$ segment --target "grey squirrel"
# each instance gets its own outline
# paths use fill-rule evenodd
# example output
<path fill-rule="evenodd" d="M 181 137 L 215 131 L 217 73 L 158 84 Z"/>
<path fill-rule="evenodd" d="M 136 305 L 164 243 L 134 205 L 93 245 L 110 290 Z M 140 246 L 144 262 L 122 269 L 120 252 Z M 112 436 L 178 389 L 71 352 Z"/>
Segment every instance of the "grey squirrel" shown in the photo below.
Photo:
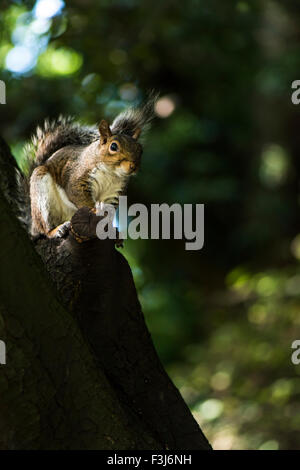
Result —
<path fill-rule="evenodd" d="M 24 211 L 24 197 L 20 196 L 23 203 L 21 218 L 33 237 L 43 234 L 49 237 L 62 237 L 68 232 L 71 218 L 78 209 L 85 206 L 94 209 L 99 202 L 117 204 L 119 195 L 124 194 L 130 177 L 138 171 L 142 154 L 142 145 L 138 141 L 141 134 L 149 125 L 154 115 L 154 105 L 158 97 L 152 93 L 146 102 L 140 107 L 127 109 L 119 114 L 110 126 L 106 120 L 101 121 L 98 128 L 83 126 L 75 122 L 73 118 L 59 118 L 54 122 L 45 121 L 43 128 L 37 128 L 36 134 L 25 150 L 28 170 L 24 175 L 19 174 L 19 190 L 28 196 Z"/>

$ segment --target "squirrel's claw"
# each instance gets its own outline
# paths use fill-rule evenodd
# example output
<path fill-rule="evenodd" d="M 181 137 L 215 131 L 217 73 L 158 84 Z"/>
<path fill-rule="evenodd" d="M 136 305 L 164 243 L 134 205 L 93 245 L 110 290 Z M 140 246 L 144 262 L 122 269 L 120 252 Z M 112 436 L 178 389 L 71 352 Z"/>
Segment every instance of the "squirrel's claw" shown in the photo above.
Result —
<path fill-rule="evenodd" d="M 70 230 L 71 224 L 71 222 L 69 221 L 67 221 L 60 225 L 55 234 L 55 238 L 63 238 L 67 236 Z"/>

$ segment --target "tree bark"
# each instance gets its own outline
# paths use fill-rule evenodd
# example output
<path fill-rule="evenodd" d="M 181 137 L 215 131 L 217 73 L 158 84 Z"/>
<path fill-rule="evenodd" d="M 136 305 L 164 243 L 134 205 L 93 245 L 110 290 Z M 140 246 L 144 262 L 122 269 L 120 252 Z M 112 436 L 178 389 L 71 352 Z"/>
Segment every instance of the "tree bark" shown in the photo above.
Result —
<path fill-rule="evenodd" d="M 5 365 L 0 365 L 0 449 L 162 449 L 183 450 L 211 448 L 182 398 L 162 367 L 145 324 L 129 265 L 112 240 L 100 240 L 95 237 L 95 227 L 99 219 L 86 208 L 79 209 L 71 221 L 76 233 L 90 237 L 88 241 L 79 244 L 70 232 L 66 239 L 54 240 L 41 238 L 34 245 L 17 219 L 15 171 L 15 162 L 5 142 L 0 139 L 0 211 L 0 339 L 6 342 L 7 360 Z"/>

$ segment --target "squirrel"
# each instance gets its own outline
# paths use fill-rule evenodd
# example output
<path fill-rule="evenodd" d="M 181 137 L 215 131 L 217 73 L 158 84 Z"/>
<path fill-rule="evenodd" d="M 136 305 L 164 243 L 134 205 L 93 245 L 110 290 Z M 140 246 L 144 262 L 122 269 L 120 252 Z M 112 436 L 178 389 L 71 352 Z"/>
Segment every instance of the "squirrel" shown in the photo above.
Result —
<path fill-rule="evenodd" d="M 140 165 L 143 148 L 138 140 L 142 132 L 146 131 L 154 115 L 154 105 L 158 97 L 151 93 L 149 98 L 142 106 L 125 110 L 116 117 L 110 127 L 107 121 L 103 119 L 98 126 L 89 127 L 78 124 L 70 117 L 66 118 L 60 117 L 53 122 L 45 121 L 43 128 L 38 127 L 31 143 L 25 147 L 25 155 L 27 163 L 27 173 L 18 176 L 20 201 L 23 201 L 22 212 L 20 218 L 27 227 L 33 238 L 44 235 L 50 238 L 63 237 L 69 232 L 71 218 L 78 209 L 85 206 L 95 210 L 98 204 L 104 203 L 117 205 L 119 196 L 125 193 L 129 178 L 138 172 Z M 24 197 L 27 201 L 24 210 Z"/>

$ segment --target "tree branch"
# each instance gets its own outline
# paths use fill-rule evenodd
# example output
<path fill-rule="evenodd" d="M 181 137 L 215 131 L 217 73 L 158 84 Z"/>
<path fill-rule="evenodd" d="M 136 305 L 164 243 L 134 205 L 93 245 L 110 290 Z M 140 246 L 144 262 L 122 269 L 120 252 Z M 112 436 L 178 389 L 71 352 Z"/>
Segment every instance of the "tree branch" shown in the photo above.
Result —
<path fill-rule="evenodd" d="M 37 253 L 18 221 L 11 206 L 15 189 L 14 176 L 14 161 L 6 145 L 0 140 L 0 170 L 2 174 L 0 201 L 1 216 L 0 223 L 0 299 L 0 339 L 6 341 L 8 352 L 6 365 L 1 366 L 0 383 L 0 448 L 147 449 L 211 449 L 207 441 L 177 390 L 162 367 L 145 324 L 130 269 L 126 260 L 115 248 L 113 241 L 95 239 L 95 227 L 98 219 L 85 208 L 78 211 L 71 222 L 77 233 L 89 231 L 92 240 L 79 244 L 70 233 L 66 240 L 40 239 L 36 244 Z"/>

